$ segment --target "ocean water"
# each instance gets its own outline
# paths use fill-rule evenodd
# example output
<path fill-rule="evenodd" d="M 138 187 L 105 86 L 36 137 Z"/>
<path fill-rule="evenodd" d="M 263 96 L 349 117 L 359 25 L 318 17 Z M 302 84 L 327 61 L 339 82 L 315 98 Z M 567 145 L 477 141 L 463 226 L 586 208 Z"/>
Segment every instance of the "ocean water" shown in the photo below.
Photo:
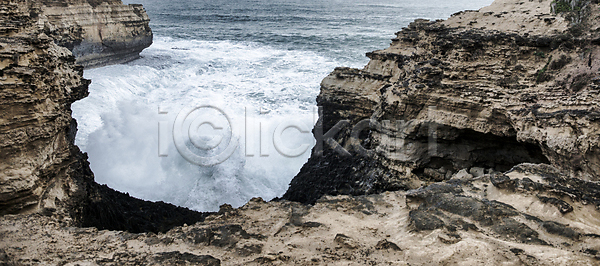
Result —
<path fill-rule="evenodd" d="M 287 1 L 247 0 L 175 1 L 135 0 L 124 3 L 142 3 L 149 14 L 154 35 L 154 44 L 141 53 L 142 58 L 126 64 L 109 66 L 85 71 L 84 76 L 91 80 L 90 96 L 73 104 L 73 115 L 79 123 L 76 144 L 87 153 L 97 182 L 142 199 L 168 202 L 200 211 L 214 211 L 225 202 L 239 207 L 253 197 L 261 197 L 266 200 L 282 195 L 293 177 L 307 160 L 314 142 L 310 130 L 316 121 L 315 110 L 320 81 L 337 66 L 362 67 L 367 63 L 366 52 L 386 48 L 396 32 L 416 18 L 443 19 L 460 10 L 477 9 L 490 4 L 492 0 L 424 1 L 362 1 L 357 0 L 339 1 L 295 0 Z"/>

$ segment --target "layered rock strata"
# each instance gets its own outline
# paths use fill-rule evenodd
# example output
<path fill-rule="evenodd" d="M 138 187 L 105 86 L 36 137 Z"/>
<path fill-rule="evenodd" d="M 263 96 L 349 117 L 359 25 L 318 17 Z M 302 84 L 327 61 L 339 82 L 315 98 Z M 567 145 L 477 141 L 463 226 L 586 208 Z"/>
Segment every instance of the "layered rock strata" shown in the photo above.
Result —
<path fill-rule="evenodd" d="M 69 50 L 58 45 L 38 22 L 41 7 L 32 1 L 0 0 L 0 109 L 0 213 L 0 265 L 290 265 L 369 265 L 386 264 L 409 265 L 597 265 L 600 258 L 600 186 L 598 182 L 598 60 L 598 3 L 590 3 L 586 18 L 585 24 L 571 24 L 561 15 L 548 14 L 551 2 L 499 0 L 478 12 L 462 12 L 443 22 L 417 21 L 399 33 L 389 49 L 370 53 L 371 61 L 363 70 L 338 68 L 324 82 L 318 101 L 324 109 L 314 134 L 326 136 L 283 197 L 310 204 L 284 200 L 270 202 L 254 199 L 238 210 L 224 204 L 218 213 L 202 214 L 167 204 L 144 202 L 95 183 L 85 156 L 73 143 L 76 125 L 70 116 L 70 103 L 87 95 L 87 83 Z"/>
<path fill-rule="evenodd" d="M 76 123 L 71 117 L 70 104 L 87 96 L 88 80 L 82 79 L 83 68 L 75 65 L 75 61 L 68 49 L 59 46 L 38 27 L 34 14 L 40 10 L 33 7 L 27 2 L 3 1 L 0 34 L 0 81 L 2 88 L 0 99 L 1 103 L 0 136 L 1 154 L 0 167 L 2 175 L 0 206 L 0 214 L 41 210 L 55 210 L 66 203 L 62 200 L 76 200 L 84 195 L 76 195 L 82 185 L 82 181 L 76 181 L 75 174 L 92 178 L 91 173 L 79 173 L 85 161 L 73 144 L 76 131 Z"/>
<path fill-rule="evenodd" d="M 596 181 L 600 180 L 600 15 L 598 2 L 576 1 L 582 5 L 570 12 L 558 14 L 551 13 L 552 1 L 500 1 L 478 11 L 459 12 L 446 21 L 417 20 L 399 32 L 389 48 L 366 54 L 372 60 L 362 69 L 338 68 L 323 80 L 317 102 L 323 108 L 316 132 L 338 133 L 323 144 L 323 150 L 317 150 L 295 178 L 283 198 L 312 204 L 324 194 L 343 194 L 358 195 L 391 190 L 417 188 L 428 183 L 447 180 L 462 170 L 467 172 L 474 168 L 479 172 L 506 171 L 521 163 L 548 163 L 563 171 L 568 177 Z M 333 126 L 344 120 L 348 122 L 337 128 Z M 572 21 L 574 17 L 582 19 L 576 23 Z"/>
<path fill-rule="evenodd" d="M 86 157 L 74 144 L 77 125 L 71 114 L 71 103 L 88 95 L 89 81 L 83 78 L 83 67 L 79 66 L 69 50 L 56 44 L 39 23 L 39 13 L 45 8 L 34 1 L 1 1 L 0 20 L 0 143 L 0 215 L 22 213 L 40 213 L 59 217 L 64 224 L 71 225 L 94 226 L 99 228 L 128 230 L 133 232 L 156 231 L 165 231 L 176 225 L 195 222 L 203 219 L 205 215 L 168 204 L 145 202 L 96 184 Z"/>
<path fill-rule="evenodd" d="M 120 0 L 80 0 L 58 1 L 46 0 L 40 2 L 40 19 L 38 23 L 43 25 L 45 33 L 55 39 L 58 44 L 71 50 L 76 59 L 76 63 L 88 68 L 127 62 L 138 58 L 141 51 L 151 45 L 153 36 L 149 24 L 150 19 L 141 5 L 123 5 Z"/>

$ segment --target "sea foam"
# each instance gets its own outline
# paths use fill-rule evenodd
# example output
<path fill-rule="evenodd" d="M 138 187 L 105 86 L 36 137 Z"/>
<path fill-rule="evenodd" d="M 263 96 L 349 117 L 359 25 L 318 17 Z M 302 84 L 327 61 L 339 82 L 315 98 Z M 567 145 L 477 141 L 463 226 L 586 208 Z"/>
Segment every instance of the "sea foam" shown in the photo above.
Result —
<path fill-rule="evenodd" d="M 157 38 L 152 46 L 142 53 L 142 58 L 131 63 L 89 70 L 85 71 L 85 77 L 92 80 L 89 97 L 73 104 L 74 117 L 80 122 L 76 144 L 87 153 L 97 182 L 142 199 L 167 202 L 201 211 L 213 211 L 226 202 L 239 207 L 251 198 L 260 196 L 267 200 L 282 195 L 290 181 L 309 157 L 314 140 L 310 131 L 315 122 L 315 98 L 319 90 L 319 82 L 336 66 L 342 64 L 312 52 L 284 50 L 257 44 L 225 41 L 195 41 Z M 196 110 L 196 117 L 185 117 L 185 131 L 201 117 L 229 118 L 234 133 L 221 141 L 237 140 L 236 150 L 221 163 L 210 165 L 202 165 L 181 155 L 173 140 L 173 128 L 175 121 L 185 115 L 181 111 L 202 107 Z M 205 124 L 199 128 L 192 128 L 191 139 L 184 144 L 190 149 L 194 148 L 193 135 L 208 136 L 230 131 L 227 126 L 217 133 Z M 210 152 L 195 148 L 192 153 L 204 156 L 211 156 Z M 273 134 L 278 125 L 280 136 L 274 140 Z M 281 131 L 281 125 L 287 125 L 288 129 Z M 295 149 L 295 154 L 285 154 Z"/>

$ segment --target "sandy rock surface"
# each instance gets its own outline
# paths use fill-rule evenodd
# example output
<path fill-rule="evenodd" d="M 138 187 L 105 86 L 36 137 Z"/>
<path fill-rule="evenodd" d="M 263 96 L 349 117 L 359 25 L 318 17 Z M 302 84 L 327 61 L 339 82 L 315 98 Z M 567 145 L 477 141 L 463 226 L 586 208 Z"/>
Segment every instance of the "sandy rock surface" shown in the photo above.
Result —
<path fill-rule="evenodd" d="M 4 254 L 4 262 L 12 262 L 28 265 L 282 265 L 541 265 L 598 265 L 600 261 L 600 216 L 596 205 L 579 198 L 566 196 L 557 189 L 553 192 L 538 188 L 561 184 L 559 173 L 549 166 L 524 164 L 517 167 L 507 174 L 497 173 L 484 175 L 478 178 L 456 179 L 405 192 L 401 191 L 365 196 L 324 196 L 313 207 L 286 201 L 268 203 L 256 198 L 237 210 L 223 204 L 219 213 L 211 215 L 203 222 L 175 228 L 165 233 L 151 233 L 133 234 L 125 232 L 70 227 L 51 217 L 35 214 L 25 216 L 6 215 L 0 218 L 0 254 Z M 567 213 L 543 198 L 550 198 L 572 207 Z M 596 187 L 583 197 L 599 194 L 600 187 Z"/>

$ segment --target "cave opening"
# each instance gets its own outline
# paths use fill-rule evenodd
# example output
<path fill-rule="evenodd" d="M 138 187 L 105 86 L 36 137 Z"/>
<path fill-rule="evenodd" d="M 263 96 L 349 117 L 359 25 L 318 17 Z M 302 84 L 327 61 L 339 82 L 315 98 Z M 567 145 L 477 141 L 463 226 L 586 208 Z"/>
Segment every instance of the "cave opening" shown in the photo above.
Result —
<path fill-rule="evenodd" d="M 452 175 L 463 169 L 469 170 L 475 168 L 483 169 L 487 173 L 494 171 L 503 172 L 508 171 L 515 166 L 522 163 L 546 164 L 550 163 L 540 146 L 533 143 L 519 142 L 514 134 L 507 136 L 500 136 L 489 133 L 482 133 L 469 129 L 453 129 L 454 134 L 446 134 L 445 138 L 440 138 L 436 139 L 436 150 L 420 163 L 419 167 L 413 171 L 416 175 L 431 179 L 438 181 L 451 178 Z"/>

